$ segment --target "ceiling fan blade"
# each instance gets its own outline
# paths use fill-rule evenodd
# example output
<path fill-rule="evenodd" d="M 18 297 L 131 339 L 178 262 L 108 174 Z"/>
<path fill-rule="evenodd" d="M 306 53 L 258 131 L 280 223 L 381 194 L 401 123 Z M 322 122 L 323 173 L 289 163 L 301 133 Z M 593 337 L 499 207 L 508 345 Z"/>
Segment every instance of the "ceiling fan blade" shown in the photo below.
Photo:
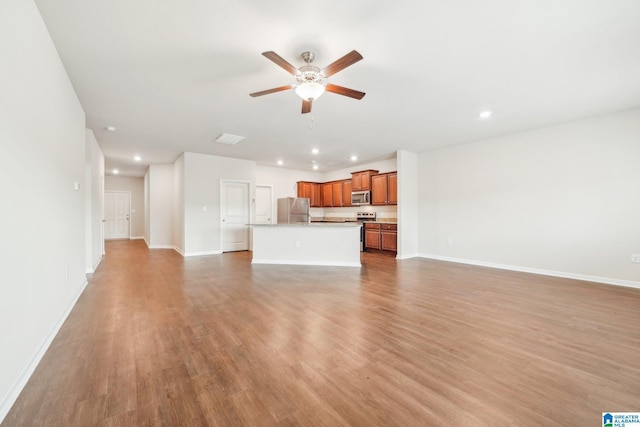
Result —
<path fill-rule="evenodd" d="M 322 73 L 325 77 L 328 77 L 357 62 L 363 59 L 362 55 L 354 50 L 335 61 L 329 65 L 323 68 Z"/>
<path fill-rule="evenodd" d="M 294 87 L 291 85 L 285 85 L 287 86 L 283 86 L 270 89 L 258 92 L 256 92 L 249 94 L 252 97 L 256 97 L 265 95 L 281 91 L 292 89 Z"/>
<path fill-rule="evenodd" d="M 302 109 L 301 113 L 304 114 L 311 112 L 312 102 L 311 100 L 303 100 L 302 103 Z"/>
<path fill-rule="evenodd" d="M 364 97 L 366 93 L 352 89 L 332 84 L 326 84 L 326 91 L 353 98 L 361 100 Z"/>
<path fill-rule="evenodd" d="M 272 51 L 268 51 L 261 54 L 277 65 L 281 67 L 289 73 L 295 76 L 298 71 L 295 67 L 276 53 Z"/>

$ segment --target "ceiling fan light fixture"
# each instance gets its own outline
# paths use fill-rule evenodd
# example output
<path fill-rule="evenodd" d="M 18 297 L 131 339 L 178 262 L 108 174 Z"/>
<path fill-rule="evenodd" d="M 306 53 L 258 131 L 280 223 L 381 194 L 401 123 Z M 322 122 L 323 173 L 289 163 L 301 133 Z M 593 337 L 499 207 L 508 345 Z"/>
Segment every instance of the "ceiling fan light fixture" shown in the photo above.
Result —
<path fill-rule="evenodd" d="M 301 114 L 311 113 L 312 102 L 318 99 L 325 91 L 357 99 L 362 99 L 366 93 L 333 84 L 329 84 L 325 83 L 325 79 L 363 59 L 363 57 L 357 51 L 353 50 L 345 55 L 322 69 L 312 64 L 315 57 L 314 53 L 309 51 L 303 52 L 301 56 L 307 65 L 297 68 L 273 51 L 266 51 L 261 54 L 296 78 L 297 84 L 286 85 L 248 94 L 252 97 L 257 97 L 287 90 L 294 89 L 297 95 L 303 99 L 302 103 Z"/>
<path fill-rule="evenodd" d="M 311 82 L 307 83 L 303 83 L 295 87 L 295 93 L 304 100 L 317 100 L 325 91 L 325 87 L 322 83 Z"/>

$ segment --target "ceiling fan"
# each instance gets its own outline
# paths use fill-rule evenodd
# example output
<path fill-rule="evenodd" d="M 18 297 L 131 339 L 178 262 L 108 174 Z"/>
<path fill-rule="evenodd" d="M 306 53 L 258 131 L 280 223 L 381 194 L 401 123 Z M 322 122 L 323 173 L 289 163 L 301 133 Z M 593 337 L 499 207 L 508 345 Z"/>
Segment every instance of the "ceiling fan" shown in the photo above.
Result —
<path fill-rule="evenodd" d="M 318 99 L 325 91 L 357 99 L 362 99 L 366 93 L 352 89 L 332 84 L 325 83 L 326 78 L 363 59 L 362 55 L 353 49 L 352 51 L 322 69 L 312 64 L 315 57 L 314 53 L 309 51 L 303 52 L 301 56 L 307 65 L 297 68 L 273 51 L 264 52 L 261 54 L 294 76 L 297 80 L 297 84 L 282 86 L 258 92 L 251 93 L 250 96 L 256 97 L 291 89 L 295 89 L 296 93 L 303 99 L 302 106 L 302 114 L 310 113 L 313 101 Z"/>

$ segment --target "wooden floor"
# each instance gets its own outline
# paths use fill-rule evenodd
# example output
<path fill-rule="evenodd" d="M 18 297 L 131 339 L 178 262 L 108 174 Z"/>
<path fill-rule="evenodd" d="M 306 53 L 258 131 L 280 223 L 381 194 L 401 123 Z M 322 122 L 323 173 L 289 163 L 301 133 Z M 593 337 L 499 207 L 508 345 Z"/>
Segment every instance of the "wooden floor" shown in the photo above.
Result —
<path fill-rule="evenodd" d="M 148 250 L 142 241 L 109 241 L 105 258 L 2 426 L 344 426 L 600 426 L 602 411 L 640 411 L 640 290 L 422 259 L 402 260 L 379 254 L 363 254 L 363 268 L 250 265 L 250 252 L 185 258 L 171 250 Z"/>

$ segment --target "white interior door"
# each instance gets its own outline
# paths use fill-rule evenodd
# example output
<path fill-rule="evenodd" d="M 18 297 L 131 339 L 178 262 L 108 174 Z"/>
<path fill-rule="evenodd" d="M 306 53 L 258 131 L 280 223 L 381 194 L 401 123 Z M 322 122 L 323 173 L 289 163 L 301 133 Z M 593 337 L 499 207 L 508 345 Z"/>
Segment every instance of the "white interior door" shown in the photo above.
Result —
<path fill-rule="evenodd" d="M 105 218 L 104 235 L 105 240 L 110 239 L 128 239 L 130 235 L 130 192 L 125 192 L 105 191 L 104 220 Z"/>
<path fill-rule="evenodd" d="M 249 250 L 249 225 L 250 219 L 249 196 L 249 182 L 226 181 L 222 181 L 221 186 L 221 237 L 222 241 L 221 246 L 223 252 Z"/>
<path fill-rule="evenodd" d="M 272 186 L 262 185 L 256 185 L 256 192 L 255 215 L 255 222 L 259 224 L 272 224 L 273 215 L 272 217 L 273 206 L 272 195 L 273 190 Z"/>

